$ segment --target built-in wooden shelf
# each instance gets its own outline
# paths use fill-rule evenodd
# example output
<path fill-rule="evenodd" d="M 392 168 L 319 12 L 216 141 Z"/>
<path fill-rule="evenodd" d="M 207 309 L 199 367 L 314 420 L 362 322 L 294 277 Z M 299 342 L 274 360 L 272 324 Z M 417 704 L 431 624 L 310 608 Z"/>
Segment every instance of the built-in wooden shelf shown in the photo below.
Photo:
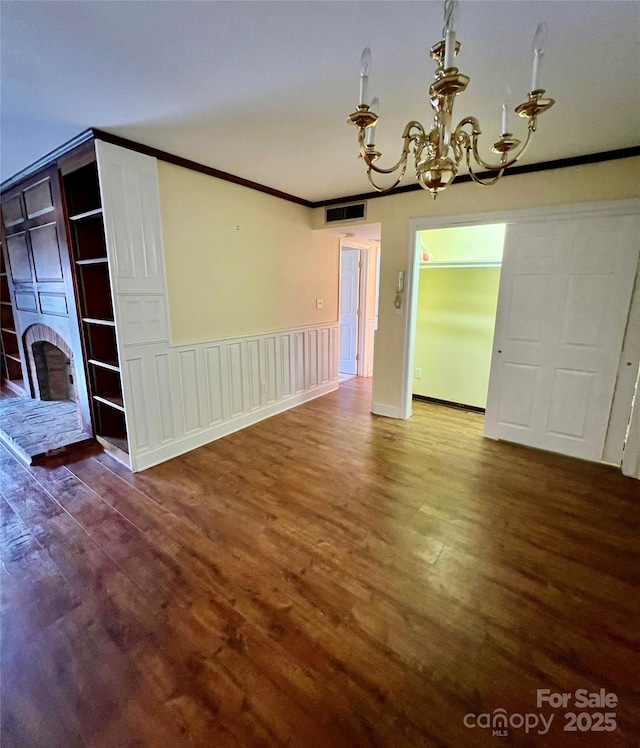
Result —
<path fill-rule="evenodd" d="M 84 261 L 95 259 L 95 256 L 78 256 L 76 262 L 83 262 L 77 265 L 80 297 L 84 316 L 94 319 L 114 319 L 114 314 L 111 293 L 108 264 L 104 262 L 97 263 Z M 104 250 L 98 257 L 104 257 Z"/>
<path fill-rule="evenodd" d="M 124 412 L 124 405 L 122 396 L 114 393 L 109 395 L 101 394 L 103 395 L 93 394 L 94 401 L 95 400 L 120 411 Z"/>
<path fill-rule="evenodd" d="M 120 372 L 120 368 L 117 361 L 104 361 L 96 359 L 89 359 L 89 363 L 95 366 L 110 370 L 116 372 Z"/>
<path fill-rule="evenodd" d="M 20 353 L 19 337 L 16 331 L 16 325 L 11 297 L 11 293 L 5 260 L 4 249 L 0 241 L 0 368 L 2 383 L 19 396 L 24 396 L 28 393 L 25 386 L 24 373 Z M 24 223 L 22 219 L 15 223 Z"/>
<path fill-rule="evenodd" d="M 104 436 L 97 433 L 96 438 L 99 443 L 107 453 L 130 469 L 131 468 L 127 438 L 114 436 Z"/>
<path fill-rule="evenodd" d="M 102 208 L 100 207 L 71 216 L 69 218 L 70 221 L 77 221 L 95 216 L 102 215 Z"/>
<path fill-rule="evenodd" d="M 106 260 L 107 252 L 104 231 L 103 219 L 101 211 L 90 211 L 82 218 L 71 222 L 72 242 L 74 246 L 74 256 L 77 264 L 91 260 Z"/>
<path fill-rule="evenodd" d="M 122 392 L 121 370 L 119 365 L 113 303 L 98 176 L 96 163 L 92 162 L 63 176 L 67 208 L 69 213 L 70 231 L 83 327 L 82 331 L 87 359 L 94 429 L 97 440 L 113 456 L 129 466 L 126 421 Z"/>
<path fill-rule="evenodd" d="M 96 318 L 87 317 L 83 317 L 83 322 L 88 324 L 106 326 L 115 327 L 115 320 L 108 320 Z"/>
<path fill-rule="evenodd" d="M 2 328 L 0 335 L 2 343 L 2 350 L 4 355 L 11 358 L 16 361 L 20 361 L 20 354 L 17 334 L 15 330 Z"/>
<path fill-rule="evenodd" d="M 3 382 L 4 386 L 16 394 L 20 396 L 25 396 L 27 393 L 26 387 L 23 379 L 17 379 L 5 378 Z"/>
<path fill-rule="evenodd" d="M 108 257 L 98 257 L 100 258 L 88 259 L 76 260 L 76 265 L 81 266 L 104 264 L 108 263 Z"/>

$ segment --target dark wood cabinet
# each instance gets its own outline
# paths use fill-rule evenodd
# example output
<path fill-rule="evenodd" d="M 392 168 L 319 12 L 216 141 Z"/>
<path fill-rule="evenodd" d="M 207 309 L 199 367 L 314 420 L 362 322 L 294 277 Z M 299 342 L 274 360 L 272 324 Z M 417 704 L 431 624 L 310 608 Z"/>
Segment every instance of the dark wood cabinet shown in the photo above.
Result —
<path fill-rule="evenodd" d="M 3 379 L 10 388 L 20 395 L 36 397 L 40 395 L 32 349 L 40 336 L 62 349 L 73 362 L 73 384 L 84 429 L 125 464 L 129 464 L 127 434 L 109 266 L 102 210 L 99 179 L 94 141 L 89 141 L 59 156 L 57 161 L 22 181 L 16 181 L 3 191 L 1 202 L 2 267 L 0 274 L 0 363 Z"/>
<path fill-rule="evenodd" d="M 164 460 L 164 445 L 180 440 L 182 426 L 176 423 L 171 361 L 156 159 L 94 137 L 89 130 L 1 185 L 1 238 L 8 268 L 0 276 L 2 326 L 2 366 L 14 382 L 23 382 L 26 396 L 56 395 L 50 399 L 72 400 L 78 398 L 85 432 L 95 438 L 110 454 L 135 471 Z M 52 391 L 49 380 L 61 371 L 70 387 Z M 150 343 L 159 354 L 149 359 Z"/>
<path fill-rule="evenodd" d="M 37 398 L 41 396 L 38 369 L 39 356 L 34 353 L 34 345 L 44 341 L 57 347 L 69 363 L 70 390 L 76 399 L 83 429 L 88 434 L 93 433 L 76 302 L 74 275 L 69 250 L 60 178 L 56 165 L 50 165 L 3 191 L 1 201 L 1 230 L 3 265 L 0 277 L 1 336 L 3 355 L 3 372 L 7 386 L 18 394 Z"/>

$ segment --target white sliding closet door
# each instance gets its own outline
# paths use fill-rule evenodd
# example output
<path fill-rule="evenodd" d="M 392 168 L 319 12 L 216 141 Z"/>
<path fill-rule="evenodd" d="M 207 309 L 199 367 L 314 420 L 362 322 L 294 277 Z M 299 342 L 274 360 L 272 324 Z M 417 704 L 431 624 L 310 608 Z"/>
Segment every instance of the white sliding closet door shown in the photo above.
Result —
<path fill-rule="evenodd" d="M 511 225 L 507 229 L 501 278 L 485 425 L 485 435 L 590 460 L 601 460 L 639 255 L 638 216 L 620 216 L 552 220 Z"/>

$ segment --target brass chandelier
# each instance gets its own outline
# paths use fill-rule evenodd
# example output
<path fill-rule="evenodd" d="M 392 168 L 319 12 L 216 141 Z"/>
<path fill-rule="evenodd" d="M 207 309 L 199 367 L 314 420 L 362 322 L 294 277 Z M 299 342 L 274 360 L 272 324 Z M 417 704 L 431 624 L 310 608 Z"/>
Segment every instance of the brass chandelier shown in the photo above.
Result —
<path fill-rule="evenodd" d="M 356 111 L 349 115 L 347 122 L 358 128 L 359 155 L 366 163 L 368 180 L 376 191 L 385 192 L 393 189 L 400 183 L 407 169 L 409 153 L 414 157 L 416 179 L 422 187 L 430 192 L 434 199 L 453 182 L 464 156 L 470 177 L 480 185 L 493 185 L 525 152 L 536 129 L 538 116 L 555 104 L 553 99 L 544 97 L 545 92 L 539 85 L 540 62 L 544 53 L 546 29 L 543 23 L 538 26 L 533 41 L 533 68 L 531 88 L 526 101 L 515 107 L 515 113 L 528 120 L 527 136 L 522 144 L 509 130 L 509 105 L 507 100 L 502 105 L 502 136 L 492 145 L 492 151 L 499 156 L 499 163 L 488 163 L 479 156 L 478 141 L 481 132 L 477 118 L 465 117 L 453 129 L 452 120 L 455 97 L 466 89 L 471 78 L 459 72 L 453 63 L 462 45 L 456 39 L 455 24 L 458 8 L 458 0 L 445 0 L 445 19 L 442 39 L 430 49 L 430 55 L 438 64 L 429 91 L 430 104 L 434 112 L 433 122 L 428 132 L 417 120 L 410 121 L 404 128 L 402 153 L 397 163 L 389 168 L 381 168 L 376 163 L 382 154 L 374 148 L 375 129 L 379 116 L 373 111 L 379 107 L 377 97 L 368 105 L 368 79 L 371 60 L 371 53 L 368 47 L 361 53 L 360 100 Z M 391 174 L 399 170 L 399 176 L 390 187 L 381 187 L 375 183 L 372 173 Z M 493 174 L 486 176 L 475 171 L 478 167 Z"/>

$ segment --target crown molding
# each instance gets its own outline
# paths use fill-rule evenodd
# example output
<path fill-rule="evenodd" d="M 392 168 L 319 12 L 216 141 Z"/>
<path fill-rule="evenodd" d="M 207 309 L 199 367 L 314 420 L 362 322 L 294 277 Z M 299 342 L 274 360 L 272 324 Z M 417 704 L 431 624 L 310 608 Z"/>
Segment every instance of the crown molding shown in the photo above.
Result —
<path fill-rule="evenodd" d="M 22 180 L 35 174 L 40 171 L 53 165 L 60 158 L 79 146 L 93 139 L 93 133 L 91 128 L 82 132 L 52 151 L 48 153 L 22 170 L 18 172 L 0 184 L 0 191 L 3 192 L 13 187 Z"/>
<path fill-rule="evenodd" d="M 311 201 L 232 174 L 182 157 L 157 148 L 134 141 L 97 129 L 93 128 L 92 132 L 95 138 L 119 146 L 153 157 L 166 162 L 236 184 L 307 207 L 313 207 Z"/>
<path fill-rule="evenodd" d="M 577 166 L 640 156 L 640 145 L 632 147 L 568 158 L 511 167 L 504 172 L 502 179 L 509 176 Z M 316 208 L 333 206 L 334 205 L 378 198 L 423 190 L 419 184 L 415 183 L 384 192 L 370 192 L 313 202 L 311 207 Z M 473 181 L 469 175 L 461 175 L 456 177 L 452 185 Z M 492 172 L 484 172 L 476 175 L 480 178 L 488 178 L 492 176 Z"/>
<path fill-rule="evenodd" d="M 178 166 L 258 191 L 309 208 L 321 208 L 335 205 L 396 195 L 423 190 L 418 183 L 399 187 L 387 192 L 369 192 L 317 201 L 311 201 L 185 158 L 172 153 L 95 128 L 89 128 L 8 179 L 0 185 L 1 192 L 11 188 L 23 179 L 55 163 L 58 159 L 77 147 L 93 139 L 97 139 L 141 153 Z M 511 167 L 504 173 L 503 178 L 509 176 L 617 160 L 640 155 L 640 145 L 637 146 L 538 163 Z M 470 175 L 461 175 L 455 178 L 453 185 L 472 181 Z M 491 176 L 491 173 L 482 173 L 480 177 Z"/>

